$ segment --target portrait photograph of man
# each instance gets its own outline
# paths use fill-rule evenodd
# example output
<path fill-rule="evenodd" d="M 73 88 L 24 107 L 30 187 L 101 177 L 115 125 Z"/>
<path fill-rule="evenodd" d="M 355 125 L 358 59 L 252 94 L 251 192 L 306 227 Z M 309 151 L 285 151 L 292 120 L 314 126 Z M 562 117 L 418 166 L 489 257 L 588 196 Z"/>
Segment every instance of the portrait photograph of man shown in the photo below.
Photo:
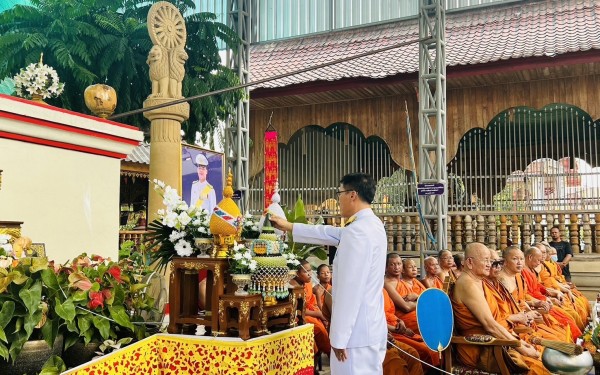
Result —
<path fill-rule="evenodd" d="M 224 154 L 213 151 L 206 150 L 190 145 L 182 145 L 182 195 L 184 200 L 188 205 L 193 206 L 200 207 L 212 213 L 218 202 L 222 199 L 223 187 L 223 164 Z"/>

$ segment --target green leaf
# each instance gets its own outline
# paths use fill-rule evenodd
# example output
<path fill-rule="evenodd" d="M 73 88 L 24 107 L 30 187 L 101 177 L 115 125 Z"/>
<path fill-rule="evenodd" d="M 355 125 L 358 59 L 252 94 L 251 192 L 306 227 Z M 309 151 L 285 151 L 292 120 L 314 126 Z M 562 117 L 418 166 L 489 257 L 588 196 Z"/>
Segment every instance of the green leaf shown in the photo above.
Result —
<path fill-rule="evenodd" d="M 13 315 L 15 308 L 15 303 L 12 301 L 7 301 L 3 303 L 2 308 L 0 311 L 0 328 L 5 328 L 10 321 Z"/>
<path fill-rule="evenodd" d="M 53 270 L 47 268 L 43 270 L 42 271 L 41 276 L 44 283 L 47 287 L 53 290 L 59 290 L 59 285 L 57 277 Z"/>
<path fill-rule="evenodd" d="M 23 346 L 28 339 L 24 331 L 21 330 L 16 332 L 11 341 L 11 342 L 9 350 L 9 354 L 13 361 L 16 359 L 22 350 Z"/>
<path fill-rule="evenodd" d="M 32 259 L 32 264 L 30 268 L 30 271 L 32 274 L 43 270 L 48 269 L 48 262 L 47 258 L 41 257 L 35 257 L 33 258 Z"/>
<path fill-rule="evenodd" d="M 134 328 L 133 325 L 130 320 L 128 315 L 126 312 L 124 307 L 119 305 L 115 305 L 117 306 L 110 306 L 108 307 L 110 314 L 110 315 L 115 322 L 122 326 L 131 329 L 133 332 Z"/>
<path fill-rule="evenodd" d="M 2 343 L 0 341 L 0 358 L 1 356 L 4 360 L 8 361 L 9 354 L 8 347 Z"/>
<path fill-rule="evenodd" d="M 84 331 L 81 331 L 84 338 L 84 344 L 86 345 L 91 341 L 93 337 L 94 332 L 95 331 L 91 328 Z"/>
<path fill-rule="evenodd" d="M 0 341 L 2 341 L 6 343 L 8 343 L 8 340 L 5 332 L 3 328 L 0 327 Z"/>
<path fill-rule="evenodd" d="M 63 360 L 59 357 L 53 354 L 44 364 L 41 370 L 40 375 L 58 375 L 66 371 L 66 366 Z"/>
<path fill-rule="evenodd" d="M 30 337 L 35 327 L 42 320 L 42 316 L 43 314 L 41 309 L 37 310 L 33 315 L 29 315 L 24 318 L 24 328 L 28 338 Z"/>
<path fill-rule="evenodd" d="M 60 323 L 60 318 L 57 316 L 55 316 L 54 319 L 48 319 L 41 329 L 42 336 L 46 342 L 50 346 L 48 347 L 53 347 L 55 341 L 57 336 Z"/>
<path fill-rule="evenodd" d="M 110 321 L 106 318 L 99 316 L 94 316 L 92 321 L 93 321 L 94 326 L 98 329 L 103 340 L 106 340 L 110 338 Z"/>
<path fill-rule="evenodd" d="M 58 299 L 55 300 L 56 303 L 55 310 L 58 315 L 63 319 L 68 322 L 73 321 L 76 315 L 75 306 L 72 301 L 73 300 L 67 299 L 62 305 Z"/>
<path fill-rule="evenodd" d="M 68 349 L 70 347 L 79 341 L 79 336 L 77 333 L 69 332 L 64 335 L 64 350 Z"/>
<path fill-rule="evenodd" d="M 134 284 L 130 287 L 130 291 L 132 292 L 136 292 L 142 290 L 148 286 L 148 284 Z"/>
<path fill-rule="evenodd" d="M 84 332 L 88 330 L 91 326 L 92 325 L 92 321 L 91 314 L 87 313 L 89 314 L 84 315 L 80 315 L 77 317 L 78 325 L 80 332 Z"/>
<path fill-rule="evenodd" d="M 69 332 L 74 332 L 78 334 L 79 332 L 77 325 L 75 320 L 68 320 L 67 322 L 66 320 L 66 325 Z"/>
<path fill-rule="evenodd" d="M 73 293 L 71 297 L 74 303 L 75 302 L 87 301 L 88 297 L 88 292 L 86 291 L 78 291 L 74 293 Z"/>
<path fill-rule="evenodd" d="M 41 302 L 42 286 L 40 281 L 36 281 L 30 288 L 24 288 L 19 291 L 19 295 L 27 309 L 30 316 L 34 314 L 39 308 L 40 302 Z"/>

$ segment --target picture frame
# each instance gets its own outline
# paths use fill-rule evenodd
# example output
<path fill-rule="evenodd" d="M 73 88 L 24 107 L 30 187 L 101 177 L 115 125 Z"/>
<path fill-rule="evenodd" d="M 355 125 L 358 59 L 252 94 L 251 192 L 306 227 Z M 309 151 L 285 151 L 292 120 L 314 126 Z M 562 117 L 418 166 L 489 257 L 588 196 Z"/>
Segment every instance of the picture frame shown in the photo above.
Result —
<path fill-rule="evenodd" d="M 182 198 L 189 206 L 200 204 L 205 209 L 212 213 L 214 208 L 223 198 L 223 191 L 225 179 L 225 160 L 224 153 L 206 149 L 193 145 L 182 143 Z M 205 181 L 200 181 L 202 172 L 197 163 L 206 164 Z"/>

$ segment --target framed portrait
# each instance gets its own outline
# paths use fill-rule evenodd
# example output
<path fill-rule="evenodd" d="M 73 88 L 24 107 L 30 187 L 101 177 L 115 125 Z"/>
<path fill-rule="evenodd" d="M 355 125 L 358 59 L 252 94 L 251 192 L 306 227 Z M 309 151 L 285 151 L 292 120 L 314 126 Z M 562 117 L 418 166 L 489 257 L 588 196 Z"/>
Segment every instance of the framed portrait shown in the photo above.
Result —
<path fill-rule="evenodd" d="M 184 143 L 182 146 L 182 199 L 191 206 L 194 205 L 200 206 L 211 212 L 223 198 L 224 177 L 224 154 Z"/>

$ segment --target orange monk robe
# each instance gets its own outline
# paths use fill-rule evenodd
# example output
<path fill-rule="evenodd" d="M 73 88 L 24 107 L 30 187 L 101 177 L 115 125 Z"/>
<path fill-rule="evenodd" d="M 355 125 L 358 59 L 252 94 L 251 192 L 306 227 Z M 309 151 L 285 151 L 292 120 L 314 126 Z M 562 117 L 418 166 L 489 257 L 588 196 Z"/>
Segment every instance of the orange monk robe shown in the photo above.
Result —
<path fill-rule="evenodd" d="M 405 352 L 417 358 L 419 356 L 416 350 L 407 344 L 395 341 L 393 344 L 399 348 L 391 346 L 387 349 L 383 364 L 383 375 L 423 375 L 423 370 L 420 363 L 418 361 L 411 358 L 404 353 Z"/>
<path fill-rule="evenodd" d="M 420 359 L 438 368 L 440 363 L 439 353 L 435 351 L 430 350 L 419 335 L 416 334 L 411 337 L 396 333 L 390 333 L 397 342 L 408 345 L 416 350 Z M 383 288 L 384 308 L 386 319 L 388 325 L 397 326 L 399 318 L 395 314 L 395 307 L 393 301 L 386 290 Z M 425 372 L 428 369 L 424 368 Z"/>
<path fill-rule="evenodd" d="M 440 276 L 435 276 L 433 279 L 433 288 L 441 289 L 442 290 L 444 289 L 444 285 L 442 280 L 438 277 Z"/>
<path fill-rule="evenodd" d="M 401 279 L 397 283 L 396 289 L 397 293 L 403 298 L 410 294 L 414 294 L 419 295 L 427 289 L 421 282 L 416 279 L 412 279 L 412 286 L 405 281 Z M 397 316 L 404 321 L 405 325 L 416 333 L 420 333 L 417 322 L 416 309 L 410 312 L 405 313 L 400 310 L 396 310 L 396 316 Z"/>
<path fill-rule="evenodd" d="M 484 282 L 488 285 L 492 295 L 496 300 L 499 314 L 497 319 L 505 328 L 509 330 L 515 326 L 508 322 L 508 317 L 513 314 L 517 314 L 522 312 L 517 303 L 503 285 L 498 283 L 494 283 L 484 278 Z M 532 338 L 537 337 L 557 341 L 565 341 L 566 332 L 558 332 L 549 327 L 544 324 L 540 324 L 532 323 L 530 327 L 533 332 L 519 334 L 520 338 L 532 344 Z M 523 325 L 518 326 L 523 327 Z"/>
<path fill-rule="evenodd" d="M 494 292 L 497 293 L 497 297 L 499 308 L 503 308 L 508 309 L 508 314 L 516 314 L 524 311 L 506 288 L 500 283 L 491 283 Z M 531 336 L 557 341 L 566 341 L 566 331 L 559 326 L 558 325 L 556 330 L 549 325 L 544 323 L 534 323 L 530 326 L 533 331 Z M 571 338 L 567 341 L 571 343 Z"/>
<path fill-rule="evenodd" d="M 325 327 L 322 321 L 318 318 L 306 315 L 305 318 L 306 323 L 311 323 L 314 327 L 314 332 L 316 348 L 321 352 L 329 355 L 331 351 L 331 347 L 327 329 Z M 316 301 L 316 297 L 313 292 L 312 283 L 309 282 L 304 284 L 306 310 L 313 311 L 320 311 L 317 305 Z"/>
<path fill-rule="evenodd" d="M 556 289 L 560 289 L 561 284 L 565 286 L 565 282 L 560 281 L 560 277 L 559 268 L 557 264 L 551 261 L 542 262 L 542 268 L 539 274 L 539 280 L 544 286 Z M 590 309 L 589 300 L 580 293 L 577 289 L 573 288 L 571 291 L 575 300 L 574 306 L 576 310 L 581 318 L 584 325 L 587 325 L 588 319 L 590 315 Z"/>
<path fill-rule="evenodd" d="M 531 271 L 525 268 L 521 273 L 523 279 L 527 287 L 527 292 L 529 296 L 542 301 L 546 301 L 546 297 L 544 293 L 545 289 L 538 281 L 537 276 Z M 582 333 L 574 319 L 569 314 L 559 307 L 554 304 L 548 313 L 563 325 L 569 325 L 571 331 L 571 335 L 574 342 Z"/>
<path fill-rule="evenodd" d="M 327 284 L 325 291 L 320 297 L 320 303 L 322 307 L 324 304 L 326 294 L 331 293 L 332 286 L 331 284 Z M 316 288 L 324 288 L 322 284 L 318 284 L 313 288 L 313 292 L 317 291 L 316 290 Z"/>
<path fill-rule="evenodd" d="M 516 288 L 511 294 L 519 306 L 520 309 L 527 310 L 528 306 L 525 300 L 531 300 L 531 297 L 528 293 L 527 285 L 521 273 L 517 273 L 515 276 Z M 562 337 L 561 341 L 573 342 L 574 340 L 571 334 L 567 335 L 567 332 L 565 328 L 569 324 L 563 324 L 557 319 L 550 314 L 542 314 L 545 325 L 551 328 L 554 332 L 559 333 L 556 335 L 560 338 Z"/>
<path fill-rule="evenodd" d="M 485 347 L 477 345 L 457 345 L 457 358 L 459 362 L 467 366 L 477 368 L 486 371 L 491 371 L 494 363 L 489 353 L 484 353 L 492 350 L 491 347 Z M 465 305 L 452 299 L 452 303 L 455 321 L 455 329 L 462 335 L 466 336 L 478 334 L 488 334 L 477 319 Z M 550 374 L 545 368 L 540 360 L 534 359 L 530 357 L 522 356 L 523 361 L 530 367 L 529 375 Z M 499 310 L 496 300 L 493 296 L 493 292 L 489 286 L 482 282 L 485 297 L 491 312 L 495 318 L 501 314 Z M 484 358 L 491 359 L 485 362 Z"/>

